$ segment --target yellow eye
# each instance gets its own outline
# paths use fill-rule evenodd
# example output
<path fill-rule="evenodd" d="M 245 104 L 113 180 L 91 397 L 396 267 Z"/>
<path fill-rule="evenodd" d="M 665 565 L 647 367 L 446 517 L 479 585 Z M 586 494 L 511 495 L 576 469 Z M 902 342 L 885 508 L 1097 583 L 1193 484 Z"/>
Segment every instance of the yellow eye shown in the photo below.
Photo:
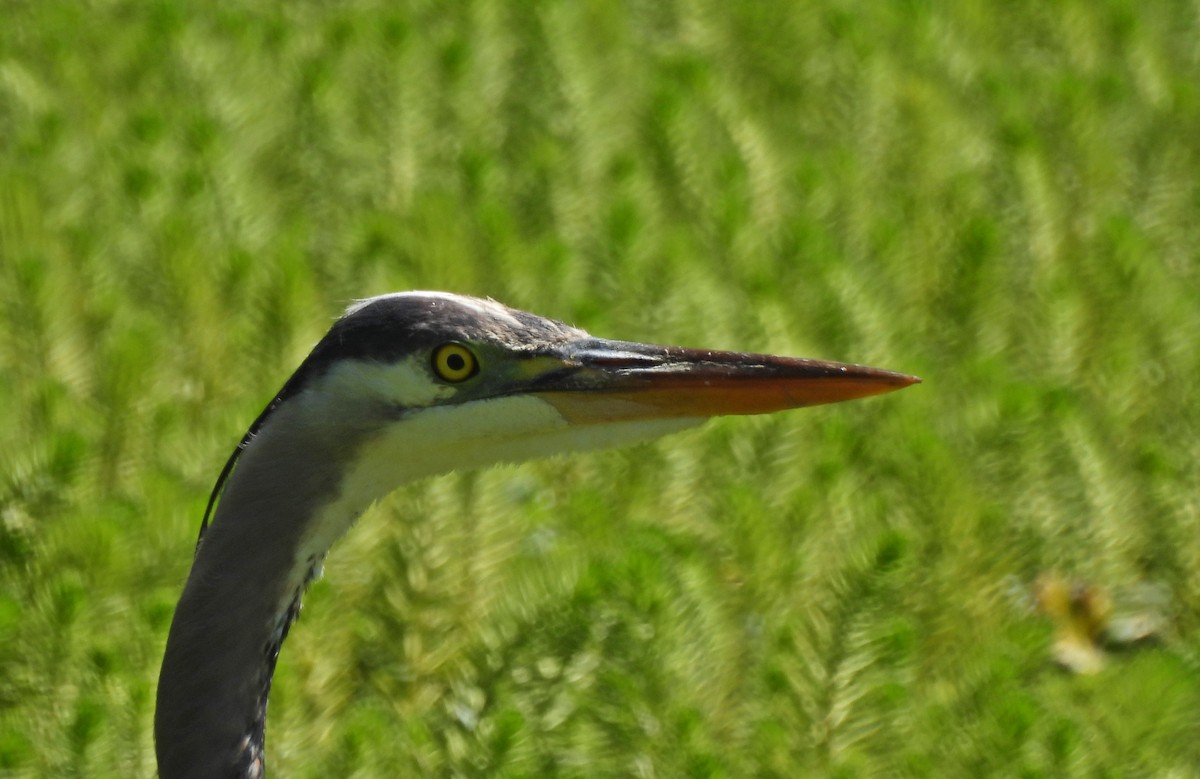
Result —
<path fill-rule="evenodd" d="M 478 370 L 478 363 L 476 357 L 468 348 L 458 343 L 447 343 L 436 348 L 433 353 L 432 366 L 435 373 L 442 380 L 453 383 L 459 383 L 475 375 Z"/>

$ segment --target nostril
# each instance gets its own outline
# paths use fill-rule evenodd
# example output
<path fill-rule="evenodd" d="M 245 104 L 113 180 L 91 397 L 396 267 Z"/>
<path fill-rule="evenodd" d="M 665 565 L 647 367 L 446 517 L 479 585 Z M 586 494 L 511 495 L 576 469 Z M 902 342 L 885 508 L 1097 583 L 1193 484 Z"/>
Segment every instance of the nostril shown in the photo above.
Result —
<path fill-rule="evenodd" d="M 662 360 L 658 357 L 628 352 L 599 352 L 597 353 L 584 353 L 577 356 L 581 362 L 590 366 L 614 369 L 621 369 L 644 368 L 656 366 L 662 364 Z"/>

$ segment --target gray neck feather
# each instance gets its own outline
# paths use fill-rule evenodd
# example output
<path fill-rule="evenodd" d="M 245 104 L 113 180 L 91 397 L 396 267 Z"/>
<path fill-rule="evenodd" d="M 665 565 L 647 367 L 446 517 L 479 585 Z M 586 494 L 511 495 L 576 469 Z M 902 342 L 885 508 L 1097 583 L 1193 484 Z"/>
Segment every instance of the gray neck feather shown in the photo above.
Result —
<path fill-rule="evenodd" d="M 261 777 L 264 771 L 264 728 L 270 683 L 281 644 L 299 610 L 303 589 L 321 563 L 325 549 L 301 561 L 296 557 L 315 516 L 316 507 L 329 503 L 339 489 L 337 464 L 348 462 L 367 435 L 341 417 L 335 429 L 300 403 L 277 411 L 247 446 L 227 484 L 211 526 L 204 535 L 172 623 L 159 682 L 155 729 L 161 779 Z M 355 517 L 341 518 L 347 528 Z"/>

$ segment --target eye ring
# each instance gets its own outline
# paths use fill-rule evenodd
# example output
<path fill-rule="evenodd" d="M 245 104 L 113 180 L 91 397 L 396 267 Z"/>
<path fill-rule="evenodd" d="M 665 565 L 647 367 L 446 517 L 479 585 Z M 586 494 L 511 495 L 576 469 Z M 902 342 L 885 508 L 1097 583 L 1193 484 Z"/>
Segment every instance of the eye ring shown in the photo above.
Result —
<path fill-rule="evenodd" d="M 451 383 L 460 383 L 472 377 L 477 373 L 479 368 L 478 361 L 473 352 L 461 343 L 450 342 L 439 346 L 433 351 L 431 364 L 435 375 L 442 380 Z"/>

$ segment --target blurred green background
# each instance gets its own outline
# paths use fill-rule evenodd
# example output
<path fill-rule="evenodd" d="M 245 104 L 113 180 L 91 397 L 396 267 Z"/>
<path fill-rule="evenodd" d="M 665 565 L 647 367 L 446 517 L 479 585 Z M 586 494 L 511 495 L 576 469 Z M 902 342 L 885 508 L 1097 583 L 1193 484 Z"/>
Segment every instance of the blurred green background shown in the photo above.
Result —
<path fill-rule="evenodd" d="M 724 2 L 151 2 L 0 2 L 0 775 L 151 777 L 153 695 L 163 643 L 212 481 L 241 433 L 349 300 L 417 287 L 484 295 L 613 337 L 860 361 L 924 376 L 925 384 L 885 398 L 764 418 L 726 420 L 640 448 L 445 477 L 399 491 L 366 516 L 332 554 L 283 653 L 271 702 L 267 762 L 273 776 L 1185 776 L 1200 766 L 1200 414 L 1194 392 L 1200 372 L 1200 12 L 1194 2 Z M 1032 584 L 1048 574 L 1122 595 L 1150 591 L 1155 640 L 1142 650 L 1106 655 L 1098 674 L 1069 674 L 1052 659 L 1063 626 L 1033 607 Z"/>

